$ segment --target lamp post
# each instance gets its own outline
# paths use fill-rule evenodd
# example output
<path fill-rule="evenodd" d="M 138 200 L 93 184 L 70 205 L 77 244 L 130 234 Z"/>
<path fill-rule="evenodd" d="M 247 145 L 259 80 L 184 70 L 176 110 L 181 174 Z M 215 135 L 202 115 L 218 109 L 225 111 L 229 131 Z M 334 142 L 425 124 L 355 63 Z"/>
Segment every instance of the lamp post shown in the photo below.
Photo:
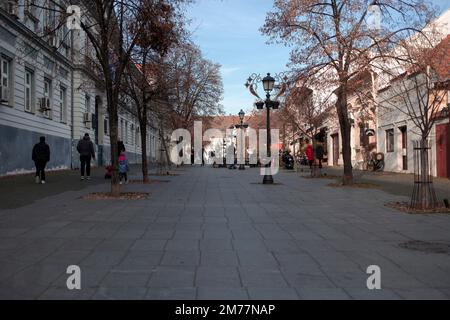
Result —
<path fill-rule="evenodd" d="M 286 82 L 288 78 L 285 75 L 282 79 L 283 81 L 281 85 L 275 86 L 276 79 L 268 73 L 262 80 L 260 76 L 255 74 L 249 77 L 245 86 L 249 89 L 250 93 L 259 99 L 255 104 L 258 110 L 262 110 L 266 106 L 267 114 L 266 120 L 267 134 L 267 155 L 270 159 L 271 155 L 271 143 L 270 120 L 270 109 L 278 109 L 280 105 L 280 102 L 276 100 L 279 97 L 285 92 L 286 88 Z M 262 81 L 264 91 L 266 92 L 266 96 L 265 101 L 261 99 L 256 92 L 257 82 Z M 263 184 L 274 184 L 273 178 L 271 174 L 266 172 L 263 179 Z M 280 89 L 275 99 L 271 101 L 271 93 L 275 88 Z M 265 166 L 269 169 L 271 165 L 271 161 Z M 281 78 L 281 75 L 277 75 L 276 78 Z"/>
<path fill-rule="evenodd" d="M 239 170 L 245 170 L 245 144 L 244 134 L 242 131 L 241 136 L 241 149 L 240 147 L 241 158 L 243 158 L 244 159 L 244 163 L 240 163 L 239 166 Z M 242 108 L 238 114 L 240 119 L 240 124 L 235 125 L 235 128 L 238 129 L 244 129 L 248 128 L 248 124 L 245 124 L 243 123 L 245 115 L 244 110 L 243 112 Z"/>
<path fill-rule="evenodd" d="M 222 156 L 223 160 L 222 167 L 226 167 L 226 155 L 225 157 L 226 151 L 226 141 L 224 137 L 223 139 L 222 143 L 223 142 L 222 146 L 223 150 Z"/>

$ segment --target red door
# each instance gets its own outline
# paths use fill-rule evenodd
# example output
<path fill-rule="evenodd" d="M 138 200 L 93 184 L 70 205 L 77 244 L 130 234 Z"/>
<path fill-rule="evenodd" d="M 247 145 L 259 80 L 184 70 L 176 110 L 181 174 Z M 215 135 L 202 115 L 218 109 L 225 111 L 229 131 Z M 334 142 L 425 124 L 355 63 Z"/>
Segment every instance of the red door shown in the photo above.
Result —
<path fill-rule="evenodd" d="M 436 152 L 437 174 L 438 177 L 443 177 L 450 178 L 450 124 L 442 124 L 436 126 Z"/>

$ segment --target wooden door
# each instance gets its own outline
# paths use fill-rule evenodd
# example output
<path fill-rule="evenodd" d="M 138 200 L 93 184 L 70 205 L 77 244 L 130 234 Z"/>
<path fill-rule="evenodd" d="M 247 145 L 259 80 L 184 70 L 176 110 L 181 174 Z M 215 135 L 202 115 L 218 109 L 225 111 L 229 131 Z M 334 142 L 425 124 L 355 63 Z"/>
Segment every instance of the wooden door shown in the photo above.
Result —
<path fill-rule="evenodd" d="M 437 176 L 440 177 L 450 178 L 450 124 L 442 124 L 440 125 L 436 125 L 436 156 Z"/>
<path fill-rule="evenodd" d="M 338 134 L 335 134 L 330 137 L 332 137 L 333 147 L 333 166 L 337 166 L 338 165 L 339 155 L 339 138 Z"/>
<path fill-rule="evenodd" d="M 402 170 L 408 170 L 408 164 L 407 149 L 408 145 L 407 140 L 407 127 L 405 126 L 399 128 L 401 132 L 402 153 Z"/>

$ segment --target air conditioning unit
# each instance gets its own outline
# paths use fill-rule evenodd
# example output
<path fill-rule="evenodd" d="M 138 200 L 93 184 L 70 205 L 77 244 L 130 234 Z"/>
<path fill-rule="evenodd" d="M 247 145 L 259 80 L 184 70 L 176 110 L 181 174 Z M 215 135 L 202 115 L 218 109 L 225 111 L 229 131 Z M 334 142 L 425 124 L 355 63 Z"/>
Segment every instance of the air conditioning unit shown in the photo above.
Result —
<path fill-rule="evenodd" d="M 0 86 L 0 102 L 8 102 L 9 100 L 9 88 L 7 87 Z"/>
<path fill-rule="evenodd" d="M 92 122 L 91 115 L 90 113 L 84 113 L 83 116 L 83 122 L 86 123 Z"/>
<path fill-rule="evenodd" d="M 44 97 L 39 99 L 39 111 L 42 112 L 50 111 L 51 110 L 50 99 L 48 97 Z"/>

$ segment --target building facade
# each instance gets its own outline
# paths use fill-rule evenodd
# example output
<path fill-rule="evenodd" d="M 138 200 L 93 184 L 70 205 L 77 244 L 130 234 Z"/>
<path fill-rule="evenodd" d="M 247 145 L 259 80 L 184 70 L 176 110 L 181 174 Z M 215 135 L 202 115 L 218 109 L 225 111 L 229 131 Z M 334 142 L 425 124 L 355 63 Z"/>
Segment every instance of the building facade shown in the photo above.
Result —
<path fill-rule="evenodd" d="M 78 168 L 79 158 L 76 148 L 77 142 L 85 133 L 89 134 L 95 146 L 97 157 L 95 165 L 104 165 L 110 162 L 109 124 L 106 109 L 106 98 L 100 82 L 92 67 L 94 56 L 89 54 L 89 43 L 81 30 L 68 30 L 64 24 L 57 28 L 55 26 L 59 18 L 58 12 L 41 8 L 40 0 L 30 1 L 22 0 L 12 1 L 0 2 L 0 63 L 1 67 L 0 100 L 0 175 L 4 175 L 32 171 L 34 167 L 31 157 L 31 151 L 34 144 L 38 142 L 40 136 L 45 136 L 51 150 L 51 159 L 48 165 L 48 169 L 61 169 Z M 119 136 L 124 142 L 131 163 L 141 162 L 141 150 L 138 120 L 129 112 L 122 110 L 119 115 Z M 147 141 L 148 158 L 152 161 L 157 161 L 160 147 L 158 129 L 149 126 Z"/>
<path fill-rule="evenodd" d="M 398 79 L 391 79 L 382 74 L 371 71 L 367 73 L 363 70 L 356 78 L 350 80 L 350 87 L 357 89 L 350 92 L 348 99 L 348 107 L 351 124 L 351 134 L 352 166 L 357 169 L 365 169 L 365 158 L 367 159 L 368 152 L 375 152 L 384 154 L 384 170 L 389 172 L 414 173 L 414 154 L 413 143 L 421 138 L 420 130 L 411 117 L 412 109 L 419 106 L 419 102 L 414 100 L 416 95 L 395 90 Z M 436 83 L 438 95 L 443 95 L 443 99 L 433 120 L 435 122 L 428 137 L 431 160 L 431 172 L 434 176 L 450 178 L 450 83 L 450 9 L 434 22 L 442 34 L 442 38 L 435 48 L 435 61 L 430 61 L 433 65 L 433 77 L 440 79 Z M 343 166 L 342 151 L 342 140 L 337 116 L 332 112 L 322 126 L 327 127 L 328 137 L 328 164 L 332 166 Z M 405 78 L 421 77 L 424 73 L 408 74 Z M 409 96 L 407 106 L 400 94 Z M 365 78 L 368 80 L 355 85 L 355 83 Z M 416 113 L 421 114 L 417 109 Z"/>
<path fill-rule="evenodd" d="M 378 126 L 377 130 L 378 150 L 384 154 L 386 171 L 393 172 L 414 173 L 414 142 L 421 140 L 421 132 L 416 121 L 422 122 L 431 120 L 434 122 L 427 138 L 430 147 L 431 165 L 431 172 L 433 176 L 450 178 L 450 135 L 450 115 L 448 111 L 450 104 L 449 84 L 441 88 L 436 93 L 441 101 L 435 106 L 430 106 L 430 109 L 435 109 L 434 116 L 430 115 L 421 120 L 414 121 L 413 114 L 419 115 L 424 112 L 425 106 L 417 100 L 422 96 L 427 97 L 427 93 L 420 91 L 428 90 L 422 86 L 413 89 L 408 93 L 395 89 L 401 86 L 397 82 L 413 82 L 415 77 L 425 77 L 424 73 L 418 73 L 404 79 L 398 79 L 391 81 L 389 85 L 379 91 L 379 99 Z M 406 101 L 409 106 L 405 105 L 405 99 L 401 98 L 399 94 L 408 95 Z M 422 79 L 416 82 L 426 81 Z M 413 87 L 406 84 L 405 87 Z"/>

